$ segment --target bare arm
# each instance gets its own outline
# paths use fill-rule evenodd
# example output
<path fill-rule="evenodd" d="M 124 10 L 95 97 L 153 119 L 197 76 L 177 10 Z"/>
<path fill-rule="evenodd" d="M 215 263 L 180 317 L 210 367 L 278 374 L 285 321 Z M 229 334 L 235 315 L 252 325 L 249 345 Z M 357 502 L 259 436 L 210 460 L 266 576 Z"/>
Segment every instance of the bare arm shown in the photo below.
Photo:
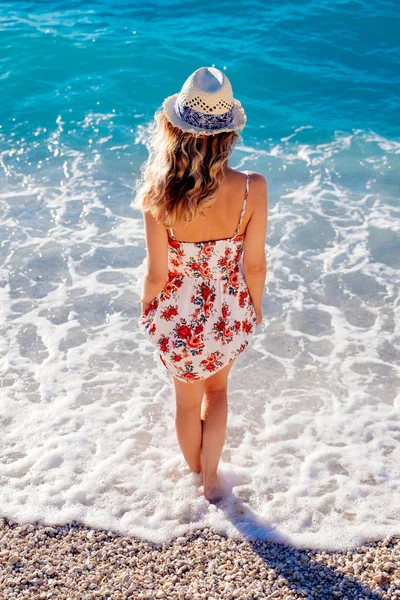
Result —
<path fill-rule="evenodd" d="M 158 224 L 149 212 L 145 212 L 144 217 L 147 257 L 147 267 L 143 282 L 143 287 L 141 301 L 142 304 L 141 308 L 142 312 L 150 306 L 150 302 L 160 293 L 168 278 L 168 238 L 167 231 L 164 226 Z"/>
<path fill-rule="evenodd" d="M 251 189 L 253 202 L 253 211 L 246 229 L 243 262 L 244 274 L 251 298 L 257 317 L 257 325 L 262 322 L 262 298 L 264 290 L 266 275 L 266 259 L 265 242 L 267 230 L 268 216 L 268 206 L 267 183 L 265 179 L 261 174 L 253 173 L 250 180 L 253 185 Z"/>

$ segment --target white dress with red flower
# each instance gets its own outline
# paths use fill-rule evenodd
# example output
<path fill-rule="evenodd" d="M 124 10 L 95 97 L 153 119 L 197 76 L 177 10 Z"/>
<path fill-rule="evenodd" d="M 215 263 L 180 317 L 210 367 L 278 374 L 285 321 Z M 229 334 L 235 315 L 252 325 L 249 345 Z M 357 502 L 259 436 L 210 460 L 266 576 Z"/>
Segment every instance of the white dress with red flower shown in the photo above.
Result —
<path fill-rule="evenodd" d="M 148 309 L 141 314 L 138 321 L 139 327 L 159 351 L 162 363 L 177 379 L 187 382 L 203 380 L 227 365 L 244 350 L 255 331 L 256 315 L 244 277 L 242 260 L 245 234 L 238 234 L 244 216 L 248 194 L 250 174 L 246 172 L 246 190 L 239 222 L 232 238 L 201 242 L 181 242 L 175 239 L 172 229 L 170 231 L 168 255 L 169 270 L 168 279 L 160 293 L 152 301 Z"/>

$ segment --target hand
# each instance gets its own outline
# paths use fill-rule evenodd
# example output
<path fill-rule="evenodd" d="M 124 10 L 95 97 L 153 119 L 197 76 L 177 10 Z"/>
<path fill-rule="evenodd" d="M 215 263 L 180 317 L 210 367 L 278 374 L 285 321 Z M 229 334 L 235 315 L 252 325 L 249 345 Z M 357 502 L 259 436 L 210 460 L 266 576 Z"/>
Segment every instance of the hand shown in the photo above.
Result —
<path fill-rule="evenodd" d="M 143 314 L 149 308 L 151 303 L 149 302 L 145 302 L 141 301 L 141 314 Z"/>
<path fill-rule="evenodd" d="M 256 317 L 257 319 L 256 324 L 257 326 L 261 324 L 262 322 L 262 314 L 261 310 L 257 311 L 256 312 Z"/>

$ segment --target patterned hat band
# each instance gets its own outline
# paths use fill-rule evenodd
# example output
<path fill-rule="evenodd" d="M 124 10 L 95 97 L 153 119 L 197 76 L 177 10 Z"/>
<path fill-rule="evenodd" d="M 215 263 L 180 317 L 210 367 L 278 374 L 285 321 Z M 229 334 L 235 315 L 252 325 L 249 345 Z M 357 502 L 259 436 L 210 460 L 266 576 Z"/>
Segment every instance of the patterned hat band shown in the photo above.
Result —
<path fill-rule="evenodd" d="M 167 118 L 172 125 L 185 132 L 189 132 L 195 135 L 212 135 L 216 133 L 239 131 L 246 125 L 246 115 L 240 101 L 234 98 L 230 81 L 224 72 L 214 67 L 200 67 L 189 76 L 184 83 L 180 92 L 171 95 L 164 99 L 162 107 Z"/>
<path fill-rule="evenodd" d="M 230 126 L 234 117 L 234 108 L 233 106 L 226 112 L 222 114 L 206 114 L 198 111 L 180 102 L 179 94 L 175 102 L 175 109 L 177 113 L 183 121 L 193 126 L 206 129 L 215 130 L 223 129 Z"/>

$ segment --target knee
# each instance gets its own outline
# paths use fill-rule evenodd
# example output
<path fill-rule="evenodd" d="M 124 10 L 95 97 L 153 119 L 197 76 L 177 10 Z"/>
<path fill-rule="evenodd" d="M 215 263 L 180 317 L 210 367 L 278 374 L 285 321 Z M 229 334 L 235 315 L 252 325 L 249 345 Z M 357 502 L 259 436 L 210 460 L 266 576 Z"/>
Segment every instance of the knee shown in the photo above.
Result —
<path fill-rule="evenodd" d="M 216 399 L 225 398 L 227 395 L 227 386 L 219 386 L 221 387 L 209 388 L 205 388 L 204 394 L 209 398 L 212 399 Z"/>
<path fill-rule="evenodd" d="M 201 405 L 202 398 L 193 398 L 185 396 L 177 395 L 176 398 L 176 404 L 179 409 L 188 410 L 199 410 L 199 409 Z"/>

